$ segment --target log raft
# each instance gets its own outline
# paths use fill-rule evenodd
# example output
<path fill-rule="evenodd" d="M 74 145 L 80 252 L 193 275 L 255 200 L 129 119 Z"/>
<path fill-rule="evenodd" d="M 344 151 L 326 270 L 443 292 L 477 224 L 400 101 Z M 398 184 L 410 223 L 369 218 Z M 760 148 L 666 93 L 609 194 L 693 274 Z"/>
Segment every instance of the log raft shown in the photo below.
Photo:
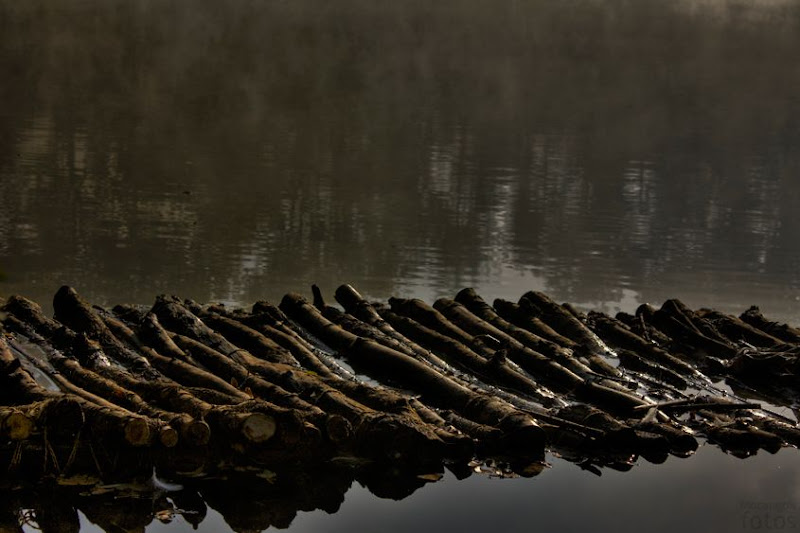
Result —
<path fill-rule="evenodd" d="M 4 301 L 0 347 L 0 450 L 10 457 L 9 471 L 22 469 L 20 461 L 40 461 L 32 470 L 45 475 L 62 475 L 83 467 L 98 476 L 134 472 L 160 464 L 201 469 L 211 460 L 243 465 L 328 463 L 344 456 L 376 463 L 426 469 L 447 463 L 455 471 L 474 460 L 503 464 L 520 475 L 533 475 L 548 451 L 592 469 L 605 466 L 619 469 L 639 456 L 660 463 L 668 455 L 689 456 L 702 439 L 740 457 L 800 444 L 800 428 L 779 409 L 794 406 L 800 393 L 800 329 L 769 320 L 754 306 L 738 317 L 707 309 L 693 310 L 677 300 L 669 300 L 659 309 L 644 304 L 632 314 L 584 313 L 538 292 L 526 292 L 517 303 L 496 299 L 491 306 L 470 288 L 430 305 L 420 300 L 392 298 L 386 303 L 369 302 L 351 286 L 343 285 L 334 292 L 340 307 L 328 306 L 320 289 L 313 286 L 313 300 L 291 292 L 277 306 L 260 301 L 250 309 L 233 309 L 217 304 L 205 305 L 171 296 L 159 296 L 151 309 L 121 305 L 111 311 L 89 304 L 70 286 L 59 289 L 54 299 L 55 318 L 47 317 L 36 303 L 16 295 Z M 724 380 L 735 393 L 722 391 L 718 380 Z"/>

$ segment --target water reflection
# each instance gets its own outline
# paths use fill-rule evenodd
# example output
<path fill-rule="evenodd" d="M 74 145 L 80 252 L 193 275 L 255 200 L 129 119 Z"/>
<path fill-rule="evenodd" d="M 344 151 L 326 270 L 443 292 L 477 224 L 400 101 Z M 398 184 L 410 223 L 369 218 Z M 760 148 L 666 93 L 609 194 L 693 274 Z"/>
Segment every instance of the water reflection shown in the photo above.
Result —
<path fill-rule="evenodd" d="M 144 483 L 113 486 L 37 488 L 9 491 L 0 506 L 0 530 L 11 532 L 154 532 L 158 531 L 253 532 L 291 527 L 293 531 L 351 531 L 364 528 L 391 531 L 451 529 L 475 531 L 585 530 L 589 525 L 599 530 L 639 531 L 644 524 L 653 531 L 715 531 L 764 529 L 752 526 L 753 517 L 790 520 L 800 519 L 797 469 L 785 468 L 793 449 L 743 461 L 702 446 L 697 457 L 686 459 L 669 458 L 667 467 L 642 462 L 627 474 L 608 469 L 598 478 L 554 457 L 548 457 L 553 467 L 535 479 L 488 480 L 482 475 L 459 480 L 450 473 L 437 483 L 384 471 L 355 476 L 345 468 L 325 468 L 318 470 L 257 477 L 235 475 L 202 480 L 183 479 L 156 490 Z"/>
<path fill-rule="evenodd" d="M 0 264 L 6 278 L 2 292 L 20 291 L 43 301 L 63 281 L 78 285 L 94 300 L 149 300 L 156 291 L 180 292 L 200 299 L 252 300 L 316 282 L 324 286 L 351 280 L 375 297 L 401 292 L 441 294 L 467 284 L 490 289 L 533 284 L 571 302 L 621 302 L 628 287 L 643 301 L 682 295 L 688 302 L 735 307 L 757 301 L 778 318 L 797 317 L 800 188 L 796 183 L 799 133 L 796 60 L 800 15 L 795 2 L 591 2 L 441 2 L 434 6 L 410 0 L 378 8 L 367 2 L 203 2 L 134 2 L 0 2 L 0 65 L 7 81 L 0 90 Z"/>

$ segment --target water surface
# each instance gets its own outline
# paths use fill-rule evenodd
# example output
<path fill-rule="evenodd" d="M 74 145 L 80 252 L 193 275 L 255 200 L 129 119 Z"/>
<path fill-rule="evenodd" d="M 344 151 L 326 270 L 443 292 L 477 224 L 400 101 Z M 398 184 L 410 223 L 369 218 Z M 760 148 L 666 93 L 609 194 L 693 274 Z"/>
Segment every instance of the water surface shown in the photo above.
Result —
<path fill-rule="evenodd" d="M 559 300 L 607 311 L 678 296 L 692 306 L 712 306 L 735 313 L 757 303 L 767 315 L 800 325 L 800 3 L 792 0 L 569 1 L 403 0 L 393 2 L 297 0 L 75 0 L 67 2 L 0 1 L 0 294 L 21 293 L 45 304 L 65 282 L 96 303 L 149 303 L 158 292 L 242 304 L 319 284 L 326 292 L 347 281 L 372 298 L 405 295 L 433 299 L 473 285 L 486 297 L 515 298 L 530 288 L 544 290 Z M 736 506 L 741 501 L 798 501 L 794 489 L 800 468 L 793 450 L 741 462 L 709 449 L 688 460 L 670 459 L 665 466 L 644 465 L 598 478 L 560 461 L 533 480 L 448 479 L 425 487 L 400 503 L 377 499 L 356 486 L 337 514 L 301 513 L 290 527 L 300 530 L 345 528 L 360 520 L 386 530 L 394 519 L 405 528 L 527 530 L 559 523 L 566 529 L 635 529 L 663 522 L 663 530 L 732 531 L 743 528 Z M 201 527 L 215 532 L 219 523 L 212 512 Z M 182 530 L 178 522 L 149 529 Z"/>

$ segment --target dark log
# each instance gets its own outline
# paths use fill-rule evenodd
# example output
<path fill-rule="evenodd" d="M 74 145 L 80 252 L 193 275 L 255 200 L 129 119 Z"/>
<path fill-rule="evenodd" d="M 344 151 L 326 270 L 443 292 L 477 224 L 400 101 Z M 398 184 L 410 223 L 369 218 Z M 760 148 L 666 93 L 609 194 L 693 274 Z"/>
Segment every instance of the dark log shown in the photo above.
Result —
<path fill-rule="evenodd" d="M 800 344 L 800 328 L 796 328 L 789 325 L 771 321 L 765 318 L 757 306 L 752 306 L 739 316 L 742 321 L 764 332 L 769 335 L 787 343 Z"/>
<path fill-rule="evenodd" d="M 80 297 L 74 289 L 68 286 L 62 286 L 56 294 L 53 301 L 56 320 L 77 332 L 84 333 L 90 338 L 96 340 L 102 347 L 106 353 L 144 377 L 153 378 L 158 376 L 144 357 L 123 345 L 111 332 L 91 306 Z"/>
<path fill-rule="evenodd" d="M 617 348 L 616 352 L 620 360 L 621 365 L 625 368 L 633 371 L 637 371 L 677 388 L 681 390 L 685 390 L 688 384 L 685 378 L 675 371 L 665 367 L 657 363 L 643 358 L 633 351 L 622 348 Z"/>
<path fill-rule="evenodd" d="M 421 300 L 417 299 L 412 299 L 390 298 L 389 303 L 392 309 L 396 314 L 410 318 L 419 323 L 435 331 L 439 332 L 460 342 L 465 345 L 470 346 L 474 336 L 465 331 L 454 324 L 438 311 Z M 492 353 L 484 353 L 480 355 L 490 356 Z"/>
<path fill-rule="evenodd" d="M 27 409 L 23 406 L 12 407 L 6 406 L 0 406 L 0 439 L 8 439 L 14 441 L 27 440 L 35 429 L 35 423 L 33 418 L 26 414 Z"/>
<path fill-rule="evenodd" d="M 63 388 L 67 388 L 71 392 L 101 405 L 108 402 L 132 412 L 160 420 L 175 429 L 186 441 L 196 445 L 202 445 L 208 442 L 209 429 L 206 424 L 183 413 L 170 412 L 152 407 L 140 397 L 134 393 L 82 366 L 75 360 L 65 357 L 24 323 L 20 323 L 12 315 L 6 318 L 6 325 L 12 324 L 13 329 L 23 335 L 38 347 L 47 356 L 48 360 L 60 374 L 51 376 Z M 167 447 L 176 446 L 178 435 L 162 424 L 155 429 L 162 444 Z M 99 402 L 95 395 L 102 399 Z M 16 348 L 22 350 L 21 346 Z"/>
<path fill-rule="evenodd" d="M 703 377 L 696 369 L 669 353 L 653 344 L 646 341 L 634 333 L 620 321 L 601 313 L 589 312 L 589 322 L 605 340 L 613 345 L 630 350 L 644 358 L 675 371 L 681 375 L 698 379 Z"/>
<path fill-rule="evenodd" d="M 517 326 L 501 316 L 490 306 L 471 288 L 467 288 L 458 293 L 455 300 L 463 305 L 476 316 L 492 325 L 507 336 L 512 337 L 525 346 L 556 362 L 565 368 L 578 375 L 584 375 L 591 372 L 590 368 L 576 359 L 570 349 L 566 348 L 555 342 L 535 334 L 528 330 Z"/>
<path fill-rule="evenodd" d="M 151 439 L 151 433 L 150 428 L 156 424 L 145 417 L 132 414 L 123 409 L 100 406 L 74 395 L 66 395 L 67 398 L 78 404 L 87 417 L 91 419 L 93 424 L 92 431 L 101 436 L 106 435 L 115 435 L 122 440 L 132 446 L 143 446 L 149 444 Z M 52 399 L 64 399 L 65 395 L 46 390 L 35 381 L 26 370 L 21 367 L 18 359 L 13 356 L 4 338 L 0 337 L 0 380 L 4 385 L 4 393 L 14 400 L 16 404 L 22 404 Z"/>
<path fill-rule="evenodd" d="M 276 342 L 291 353 L 294 357 L 303 367 L 316 373 L 321 376 L 331 377 L 337 373 L 316 356 L 312 345 L 288 327 L 275 323 L 271 316 L 264 313 L 235 317 L 228 317 L 236 319 Z M 288 328 L 291 332 L 286 332 Z"/>
<path fill-rule="evenodd" d="M 414 343 L 398 332 L 388 323 L 383 319 L 375 308 L 367 301 L 350 285 L 341 285 L 335 292 L 335 298 L 342 305 L 346 312 L 365 323 L 376 328 L 382 332 L 388 337 L 393 339 L 406 346 L 419 355 L 428 352 L 425 348 Z"/>
<path fill-rule="evenodd" d="M 607 354 L 614 355 L 613 351 L 593 332 L 584 324 L 574 316 L 543 293 L 536 291 L 529 291 L 521 297 L 519 303 L 521 308 L 537 316 L 560 333 L 572 339 L 587 351 L 605 355 Z"/>
<path fill-rule="evenodd" d="M 188 355 L 176 345 L 161 324 L 156 314 L 148 311 L 138 323 L 138 328 L 135 330 L 142 342 L 151 347 L 161 355 L 173 359 L 194 363 Z"/>
<path fill-rule="evenodd" d="M 238 410 L 236 406 L 215 406 L 198 399 L 188 391 L 173 382 L 162 379 L 146 381 L 137 379 L 125 372 L 109 367 L 96 369 L 102 375 L 137 393 L 148 402 L 169 410 L 187 413 L 196 419 L 205 420 L 211 428 L 213 434 L 225 435 L 229 434 L 238 435 L 250 442 L 263 442 L 269 440 L 279 429 L 283 441 L 296 442 L 301 437 L 295 433 L 301 430 L 290 412 L 275 406 L 269 413 Z"/>
<path fill-rule="evenodd" d="M 539 318 L 533 315 L 516 303 L 507 301 L 502 299 L 495 299 L 493 303 L 493 307 L 501 317 L 518 326 L 540 337 L 572 350 L 580 350 L 580 344 L 561 334 L 554 329 Z"/>
<path fill-rule="evenodd" d="M 298 364 L 291 352 L 263 334 L 237 321 L 212 313 L 205 313 L 202 318 L 205 324 L 223 336 L 238 347 L 243 348 L 255 356 L 272 362 L 293 365 Z"/>
<path fill-rule="evenodd" d="M 763 348 L 774 348 L 783 344 L 782 340 L 758 329 L 748 324 L 739 318 L 713 310 L 701 309 L 696 313 L 700 318 L 709 321 L 731 342 L 735 344 L 739 344 L 743 341 L 750 345 Z"/>
<path fill-rule="evenodd" d="M 158 325 L 160 330 L 158 339 L 160 344 L 167 347 L 169 353 L 175 354 L 177 349 L 183 356 L 179 358 L 165 357 L 154 349 L 144 344 L 133 331 L 121 322 L 111 317 L 104 316 L 103 320 L 115 336 L 130 347 L 135 348 L 158 370 L 165 376 L 181 384 L 195 387 L 199 387 L 213 390 L 242 401 L 249 399 L 249 395 L 233 386 L 227 381 L 212 373 L 197 367 L 195 361 L 179 348 L 174 343 L 165 330 Z M 155 328 L 158 320 L 149 312 L 145 319 L 150 328 Z M 161 333 L 166 336 L 166 340 L 161 338 Z M 165 343 L 169 339 L 169 344 Z"/>
<path fill-rule="evenodd" d="M 392 312 L 384 312 L 384 316 L 395 329 L 416 342 L 430 346 L 447 358 L 449 363 L 469 371 L 487 383 L 495 384 L 506 388 L 514 393 L 526 396 L 544 405 L 552 405 L 553 394 L 542 388 L 505 364 L 502 355 L 488 360 L 476 354 L 466 346 L 454 339 L 416 322 L 410 318 L 398 315 Z"/>
<path fill-rule="evenodd" d="M 487 323 L 459 303 L 441 298 L 435 305 L 441 313 L 466 331 L 499 337 L 507 346 L 505 353 L 520 366 L 535 376 L 544 378 L 549 385 L 558 386 L 560 390 L 573 393 L 580 398 L 597 403 L 604 408 L 609 408 L 616 412 L 629 410 L 632 406 L 646 404 L 643 400 L 630 394 L 627 390 L 612 382 L 588 382 L 551 360 L 525 346 L 503 331 Z M 473 295 L 470 299 L 475 302 L 477 295 Z"/>
<path fill-rule="evenodd" d="M 672 300 L 665 303 L 662 309 L 654 310 L 644 304 L 638 308 L 636 314 L 651 328 L 669 337 L 672 342 L 687 346 L 698 352 L 701 357 L 699 362 L 703 363 L 702 357 L 711 356 L 728 360 L 736 355 L 737 349 L 728 342 L 717 338 L 717 333 L 710 328 L 699 329 L 694 322 L 686 313 L 691 311 L 677 301 Z M 707 335 L 704 331 L 708 332 L 711 336 Z M 702 321 L 697 322 L 702 325 Z"/>
<path fill-rule="evenodd" d="M 535 456 L 543 456 L 544 433 L 531 417 L 496 399 L 472 391 L 433 370 L 422 363 L 401 353 L 371 341 L 358 338 L 342 354 L 376 375 L 401 381 L 427 398 L 429 403 L 445 409 L 452 409 L 460 414 L 478 422 L 496 426 L 513 435 L 522 446 Z M 315 327 L 311 329 L 312 333 L 329 331 L 336 327 L 319 314 L 318 310 L 309 304 L 300 295 L 290 294 L 285 296 L 281 304 L 281 309 L 302 324 Z"/>
<path fill-rule="evenodd" d="M 285 385 L 295 390 L 306 399 L 326 412 L 346 419 L 353 427 L 353 444 L 369 456 L 380 455 L 384 458 L 398 459 L 402 457 L 410 458 L 409 454 L 414 449 L 429 458 L 441 452 L 434 450 L 445 445 L 425 424 L 416 424 L 406 417 L 378 412 L 350 398 L 342 392 L 300 369 L 286 365 L 266 362 L 244 352 L 236 352 L 229 363 L 224 356 L 207 346 L 200 348 L 196 342 L 181 336 L 175 336 L 176 343 L 191 352 L 200 360 L 218 366 L 215 371 L 230 371 L 252 373 L 265 379 L 264 384 L 272 382 Z M 339 418 L 328 418 L 325 423 L 326 431 L 334 442 L 344 440 L 345 432 Z M 254 381 L 255 394 L 264 385 Z M 267 390 L 265 398 L 275 394 L 275 390 Z M 374 443 L 373 449 L 367 449 L 366 443 L 370 441 Z M 283 390 L 280 386 L 272 385 L 269 389 Z M 390 435 L 395 432 L 395 443 Z"/>

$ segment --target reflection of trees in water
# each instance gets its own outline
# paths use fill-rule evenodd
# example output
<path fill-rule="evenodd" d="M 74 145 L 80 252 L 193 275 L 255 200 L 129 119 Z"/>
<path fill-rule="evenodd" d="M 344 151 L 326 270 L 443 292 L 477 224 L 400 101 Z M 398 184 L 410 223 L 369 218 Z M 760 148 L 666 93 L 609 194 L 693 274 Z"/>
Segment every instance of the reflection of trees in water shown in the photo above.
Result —
<path fill-rule="evenodd" d="M 583 301 L 615 300 L 623 282 L 638 289 L 667 271 L 727 268 L 754 270 L 796 288 L 798 283 L 798 118 L 796 54 L 800 13 L 791 1 L 748 6 L 733 2 L 684 3 L 642 2 L 436 2 L 404 1 L 376 7 L 370 2 L 158 2 L 145 1 L 58 6 L 43 2 L 0 2 L 0 67 L 14 82 L 3 84 L 0 129 L 0 251 L 10 273 L 50 285 L 68 280 L 85 286 L 88 296 L 99 301 L 121 289 L 144 302 L 156 291 L 182 291 L 198 298 L 274 296 L 312 280 L 324 285 L 353 280 L 372 295 L 392 292 L 395 281 L 423 283 L 443 292 L 494 275 L 498 262 L 543 274 L 554 292 Z"/>

